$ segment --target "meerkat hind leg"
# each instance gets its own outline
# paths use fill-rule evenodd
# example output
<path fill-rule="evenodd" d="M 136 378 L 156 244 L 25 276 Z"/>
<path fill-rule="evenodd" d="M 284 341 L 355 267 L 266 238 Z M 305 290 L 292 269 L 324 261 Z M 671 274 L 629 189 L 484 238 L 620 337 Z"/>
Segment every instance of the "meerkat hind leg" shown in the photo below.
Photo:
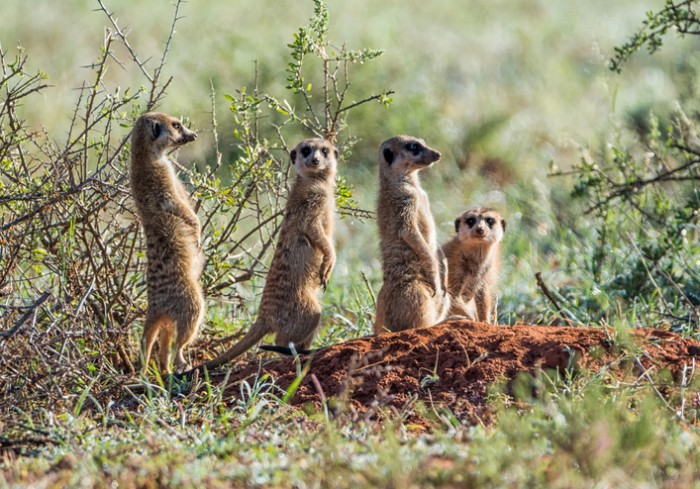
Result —
<path fill-rule="evenodd" d="M 177 346 L 175 356 L 175 368 L 176 372 L 179 372 L 190 369 L 190 365 L 187 362 L 184 356 L 184 350 L 188 343 L 186 343 Z"/>
<path fill-rule="evenodd" d="M 184 356 L 184 350 L 194 339 L 197 333 L 203 312 L 202 307 L 196 307 L 192 315 L 184 325 L 178 323 L 177 331 L 175 361 L 175 367 L 176 371 L 188 370 L 190 368 Z"/>
<path fill-rule="evenodd" d="M 170 373 L 170 364 L 172 352 L 172 342 L 175 331 L 175 324 L 171 318 L 164 316 L 161 328 L 160 329 L 158 338 L 159 350 L 159 368 L 162 373 Z"/>
<path fill-rule="evenodd" d="M 141 343 L 142 367 L 142 372 L 144 375 L 147 373 L 149 365 L 153 347 L 158 337 L 160 329 L 163 325 L 163 318 L 160 316 L 154 316 L 148 315 L 145 322 Z"/>

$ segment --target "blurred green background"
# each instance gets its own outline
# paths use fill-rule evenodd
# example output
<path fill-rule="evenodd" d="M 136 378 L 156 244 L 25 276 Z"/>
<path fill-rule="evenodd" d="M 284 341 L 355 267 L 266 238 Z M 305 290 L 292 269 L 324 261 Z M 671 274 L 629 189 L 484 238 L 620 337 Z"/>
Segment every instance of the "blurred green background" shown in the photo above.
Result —
<path fill-rule="evenodd" d="M 451 157 L 462 163 L 474 151 L 507 156 L 515 170 L 575 153 L 577 145 L 590 143 L 608 130 L 613 115 L 621 116 L 651 106 L 668 105 L 678 98 L 675 76 L 683 73 L 680 51 L 693 52 L 697 42 L 669 42 L 659 57 L 637 56 L 620 77 L 606 68 L 614 47 L 624 42 L 639 25 L 645 11 L 663 6 L 661 1 L 623 1 L 615 2 L 477 1 L 466 4 L 452 0 L 427 2 L 390 0 L 380 3 L 361 0 L 354 2 L 330 2 L 331 38 L 339 45 L 345 43 L 349 48 L 372 47 L 386 50 L 380 61 L 356 70 L 354 85 L 396 89 L 395 105 L 389 113 L 366 107 L 349 130 L 363 139 L 362 148 L 373 147 L 386 136 L 398 132 L 416 133 L 440 144 Z M 184 2 L 165 72 L 175 77 L 164 109 L 187 114 L 196 122 L 208 120 L 210 79 L 218 93 L 219 108 L 228 106 L 222 94 L 251 84 L 257 60 L 262 87 L 281 94 L 288 42 L 313 11 L 311 1 L 208 2 L 195 0 Z M 50 128 L 64 124 L 75 99 L 72 89 L 81 85 L 90 72 L 78 68 L 94 62 L 108 21 L 96 1 L 68 0 L 64 2 L 4 0 L 1 40 L 3 49 L 10 52 L 20 43 L 31 57 L 31 64 L 46 72 L 53 87 L 45 92 L 43 105 L 27 108 L 27 118 Z M 143 59 L 159 57 L 171 24 L 173 2 L 160 0 L 147 3 L 123 0 L 104 3 L 116 18 Z M 131 86 L 136 75 L 131 65 L 125 70 L 112 70 L 107 79 L 116 86 Z M 150 60 L 150 68 L 155 69 L 157 59 Z"/>
<path fill-rule="evenodd" d="M 538 320 L 542 306 L 533 275 L 537 271 L 549 272 L 556 287 L 568 280 L 557 273 L 564 254 L 567 243 L 580 238 L 570 233 L 571 223 L 582 218 L 579 207 L 568 198 L 569 181 L 547 176 L 552 168 L 569 169 L 583 154 L 598 151 L 614 140 L 634 141 L 640 137 L 651 109 L 666 122 L 676 102 L 698 98 L 696 81 L 698 40 L 669 37 L 662 51 L 653 56 L 640 52 L 619 75 L 609 71 L 608 60 L 640 25 L 646 11 L 662 8 L 663 1 L 474 1 L 440 0 L 432 2 L 387 0 L 382 2 L 359 1 L 329 3 L 331 40 L 338 46 L 385 49 L 384 56 L 354 69 L 349 99 L 392 88 L 396 92 L 390 108 L 371 103 L 351 112 L 343 139 L 356 137 L 359 141 L 340 172 L 354 188 L 355 197 L 361 208 L 374 209 L 376 192 L 375 153 L 381 141 L 399 132 L 420 136 L 443 153 L 442 161 L 422 175 L 431 200 L 441 242 L 450 238 L 454 218 L 471 205 L 497 206 L 508 219 L 500 312 L 502 322 Z M 213 86 L 223 155 L 233 153 L 232 120 L 224 94 L 254 85 L 256 62 L 260 89 L 284 100 L 288 45 L 294 32 L 310 18 L 314 5 L 308 0 L 246 2 L 189 0 L 181 5 L 181 14 L 164 73 L 174 77 L 161 110 L 188 117 L 202 136 L 192 150 L 180 154 L 180 161 L 194 160 L 204 166 L 213 156 L 211 129 L 211 99 Z M 78 95 L 75 88 L 92 81 L 92 71 L 82 68 L 97 59 L 108 20 L 97 1 L 3 0 L 0 44 L 12 56 L 19 44 L 29 56 L 29 66 L 47 73 L 51 86 L 20 109 L 32 126 L 45 128 L 58 139 L 68 123 Z M 377 291 L 381 278 L 375 222 L 344 219 L 337 230 L 338 263 L 329 293 L 338 303 L 360 286 L 358 272 L 363 272 Z M 132 45 L 151 71 L 156 68 L 172 22 L 173 2 L 123 0 L 103 2 L 126 32 Z M 108 91 L 144 83 L 132 63 L 120 70 L 114 65 L 105 80 Z"/>

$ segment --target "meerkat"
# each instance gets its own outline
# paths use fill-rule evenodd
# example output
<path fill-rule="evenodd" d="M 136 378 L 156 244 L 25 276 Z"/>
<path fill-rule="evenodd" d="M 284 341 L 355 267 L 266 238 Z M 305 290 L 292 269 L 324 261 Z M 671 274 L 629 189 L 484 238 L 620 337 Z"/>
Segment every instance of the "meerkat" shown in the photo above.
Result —
<path fill-rule="evenodd" d="M 186 368 L 184 348 L 193 341 L 204 315 L 205 305 L 200 279 L 203 265 L 200 222 L 190 202 L 190 197 L 176 175 L 174 166 L 167 156 L 168 152 L 196 139 L 196 134 L 184 127 L 180 121 L 164 113 L 151 112 L 143 115 L 135 122 L 131 138 L 131 154 L 130 185 L 147 242 L 147 295 L 148 303 L 141 347 L 143 362 L 143 373 L 147 371 L 154 342 L 159 341 L 159 368 L 166 373 L 170 372 L 171 344 L 175 340 L 175 366 L 177 371 Z"/>
<path fill-rule="evenodd" d="M 470 319 L 494 324 L 495 307 L 492 306 L 495 294 L 493 289 L 500 270 L 500 246 L 506 227 L 506 222 L 497 210 L 487 208 L 475 208 L 465 212 L 455 220 L 456 236 L 442 247 L 448 262 L 449 291 L 451 299 L 450 315 L 466 316 Z"/>
<path fill-rule="evenodd" d="M 374 332 L 398 331 L 432 325 L 443 319 L 449 310 L 449 296 L 447 292 L 447 266 L 436 238 L 436 230 L 427 195 L 420 185 L 418 172 L 439 160 L 441 156 L 439 152 L 427 146 L 422 140 L 407 136 L 397 136 L 386 141 L 380 146 L 379 163 L 379 175 L 380 185 L 377 216 L 380 235 L 380 244 L 383 273 L 383 283 L 377 298 L 377 308 Z"/>
<path fill-rule="evenodd" d="M 332 239 L 334 226 L 335 200 L 335 181 L 338 152 L 329 141 L 322 139 L 304 139 L 289 154 L 297 175 L 286 204 L 278 241 L 263 289 L 258 315 L 255 322 L 244 338 L 218 357 L 204 364 L 206 368 L 211 369 L 231 361 L 257 344 L 266 334 L 275 333 L 276 347 L 266 348 L 272 351 L 291 353 L 290 343 L 298 353 L 306 353 L 315 336 L 321 318 L 320 288 L 326 289 L 335 261 L 335 252 Z"/>

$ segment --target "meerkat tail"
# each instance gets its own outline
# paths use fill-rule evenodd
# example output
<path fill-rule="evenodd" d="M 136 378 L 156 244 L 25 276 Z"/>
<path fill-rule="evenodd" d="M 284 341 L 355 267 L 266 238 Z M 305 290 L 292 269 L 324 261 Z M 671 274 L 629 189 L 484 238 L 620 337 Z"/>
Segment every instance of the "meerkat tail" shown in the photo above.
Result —
<path fill-rule="evenodd" d="M 273 352 L 281 354 L 288 356 L 305 355 L 310 355 L 316 353 L 321 349 L 299 349 L 274 345 L 262 345 L 258 348 L 265 351 Z"/>
<path fill-rule="evenodd" d="M 258 327 L 255 323 L 245 336 L 237 343 L 231 347 L 225 352 L 216 358 L 209 361 L 196 368 L 200 370 L 205 368 L 211 370 L 227 363 L 231 361 L 244 353 L 260 342 L 265 335 L 268 334 L 268 330 L 264 328 Z"/>

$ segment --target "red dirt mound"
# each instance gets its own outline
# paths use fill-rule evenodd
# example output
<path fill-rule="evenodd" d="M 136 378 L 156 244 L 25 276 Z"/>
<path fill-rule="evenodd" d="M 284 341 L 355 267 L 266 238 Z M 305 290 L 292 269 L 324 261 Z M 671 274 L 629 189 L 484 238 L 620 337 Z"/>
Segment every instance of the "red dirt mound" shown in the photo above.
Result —
<path fill-rule="evenodd" d="M 389 406 L 400 410 L 416 399 L 439 405 L 447 405 L 454 414 L 468 422 L 488 422 L 491 416 L 486 397 L 489 385 L 501 381 L 507 382 L 522 372 L 534 372 L 538 369 L 582 369 L 595 371 L 623 356 L 615 344 L 619 341 L 601 329 L 534 326 L 497 326 L 465 321 L 450 321 L 432 327 L 352 340 L 322 349 L 311 357 L 302 357 L 302 365 L 310 361 L 309 370 L 290 402 L 294 405 L 314 404 L 320 406 L 322 398 L 339 400 L 361 413 L 378 405 Z M 631 330 L 630 339 L 639 350 L 638 360 L 631 359 L 617 364 L 620 372 L 626 367 L 660 370 L 667 369 L 675 376 L 700 353 L 700 342 L 659 330 Z M 298 375 L 293 358 L 281 358 L 267 362 L 248 364 L 230 378 L 249 380 L 260 373 L 270 373 L 279 387 L 286 389 Z M 226 395 L 236 396 L 239 388 L 235 384 L 228 386 Z M 223 379 L 224 372 L 216 372 L 211 376 L 214 383 Z"/>

